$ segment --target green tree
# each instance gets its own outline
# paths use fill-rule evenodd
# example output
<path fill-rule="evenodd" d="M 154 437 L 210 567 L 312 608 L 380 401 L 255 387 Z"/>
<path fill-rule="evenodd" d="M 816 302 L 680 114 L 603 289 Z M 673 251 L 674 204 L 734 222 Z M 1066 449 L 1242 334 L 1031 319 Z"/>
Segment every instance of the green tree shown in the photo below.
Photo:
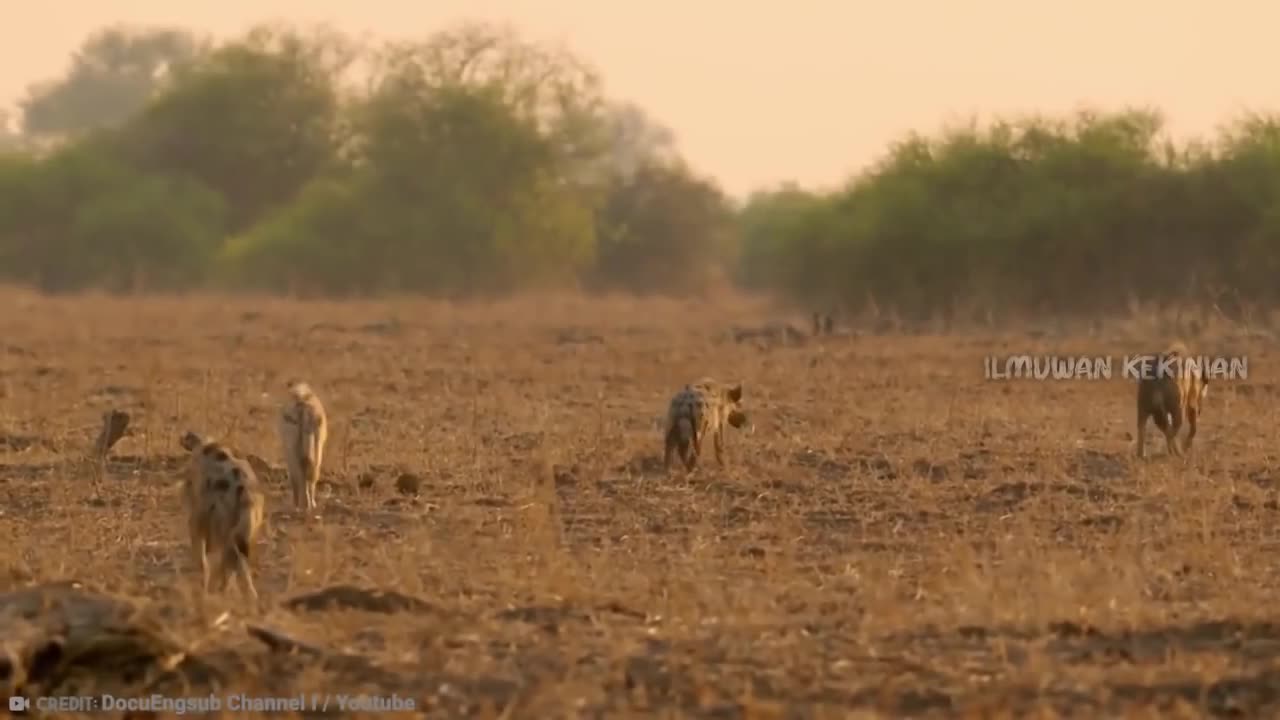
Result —
<path fill-rule="evenodd" d="M 568 50 L 525 40 L 506 25 L 480 22 L 465 22 L 434 34 L 424 41 L 389 44 L 377 57 L 381 94 L 405 92 L 420 94 L 432 89 L 457 88 L 485 88 L 497 94 L 514 115 L 535 126 L 554 151 L 558 171 L 566 182 L 579 186 L 604 183 L 607 179 L 608 127 L 604 120 L 607 109 L 598 72 Z"/>
<path fill-rule="evenodd" d="M 190 174 L 226 199 L 232 229 L 243 230 L 270 211 L 290 202 L 305 184 L 340 161 L 345 140 L 341 100 L 335 79 L 356 57 L 356 51 L 344 38 L 330 34 L 305 35 L 291 30 L 261 26 L 242 39 L 219 47 L 197 62 L 179 68 L 166 89 L 121 134 L 131 161 L 148 172 Z"/>
<path fill-rule="evenodd" d="M 182 290 L 201 286 L 222 242 L 225 226 L 226 206 L 219 195 L 189 176 L 127 173 L 120 178 L 121 182 L 94 194 L 83 206 L 76 208 L 70 223 L 70 243 L 80 254 L 93 259 L 93 285 L 113 291 Z"/>
<path fill-rule="evenodd" d="M 7 279 L 31 283 L 48 292 L 72 291 L 92 287 L 112 290 L 179 289 L 199 284 L 223 234 L 223 208 L 221 197 L 188 177 L 138 172 L 123 161 L 107 141 L 83 141 L 59 149 L 42 161 L 17 155 L 0 164 L 0 240 L 0 257 Z"/>
<path fill-rule="evenodd" d="M 286 290 L 301 296 L 366 296 L 389 290 L 402 289 L 399 265 L 386 252 L 398 242 L 404 225 L 393 209 L 377 205 L 379 198 L 370 186 L 368 174 L 319 177 L 303 188 L 296 200 L 274 212 L 249 231 L 230 240 L 221 251 L 218 266 L 221 281 L 262 290 Z"/>
<path fill-rule="evenodd" d="M 679 162 L 680 158 L 674 133 L 671 129 L 655 120 L 641 108 L 633 103 L 614 103 L 607 108 L 604 119 L 609 145 L 608 160 L 611 172 L 622 177 L 628 177 L 646 165 L 652 164 L 669 165 Z"/>
<path fill-rule="evenodd" d="M 1276 198 L 1273 126 L 1261 121 L 1244 125 L 1214 150 L 1192 144 L 1180 149 L 1163 137 L 1161 115 L 1147 109 L 1107 114 L 1084 112 L 1063 120 L 1032 117 L 951 128 L 933 139 L 912 133 L 890 148 L 883 160 L 833 194 L 808 198 L 793 192 L 754 197 L 740 217 L 746 244 L 741 274 L 754 285 L 781 290 L 808 301 L 836 296 L 852 307 L 890 307 L 906 318 L 957 317 L 964 314 L 1058 312 L 1093 314 L 1121 309 L 1129 302 L 1184 303 L 1203 297 L 1209 288 L 1244 287 L 1254 294 L 1270 293 L 1262 279 L 1271 251 L 1267 221 Z M 1211 252 L 1205 237 L 1216 238 Z"/>
<path fill-rule="evenodd" d="M 537 285 L 570 283 L 592 258 L 594 240 L 591 210 L 592 173 L 604 148 L 594 133 L 600 128 L 590 121 L 597 81 L 572 58 L 548 52 L 487 26 L 466 25 L 419 43 L 392 46 L 376 60 L 377 73 L 369 95 L 353 111 L 351 166 L 316 177 L 294 207 L 283 208 L 230 246 L 224 260 L 242 267 L 278 267 L 290 273 L 296 287 L 318 286 L 324 292 L 360 293 L 391 289 L 446 294 L 490 293 Z"/>
<path fill-rule="evenodd" d="M 772 285 L 798 293 L 808 284 L 806 279 L 817 275 L 818 267 L 805 262 L 805 255 L 817 241 L 811 236 L 810 227 L 820 215 L 820 210 L 826 202 L 826 198 L 806 191 L 792 183 L 773 190 L 758 191 L 751 194 L 737 216 L 738 233 L 741 240 L 741 255 L 736 278 L 743 287 L 755 290 L 769 289 Z"/>
<path fill-rule="evenodd" d="M 187 31 L 170 28 L 141 28 L 113 26 L 98 31 L 89 36 L 74 54 L 67 74 L 59 80 L 32 85 L 21 103 L 23 133 L 34 136 L 73 135 L 99 128 L 117 126 L 141 110 L 174 69 L 198 57 L 206 47 L 206 41 Z"/>
<path fill-rule="evenodd" d="M 621 288 L 636 292 L 698 293 L 731 262 L 735 246 L 733 215 L 726 198 L 713 182 L 695 176 L 681 165 L 645 162 L 628 173 L 619 173 L 598 216 L 599 258 L 596 270 L 595 286 Z"/>

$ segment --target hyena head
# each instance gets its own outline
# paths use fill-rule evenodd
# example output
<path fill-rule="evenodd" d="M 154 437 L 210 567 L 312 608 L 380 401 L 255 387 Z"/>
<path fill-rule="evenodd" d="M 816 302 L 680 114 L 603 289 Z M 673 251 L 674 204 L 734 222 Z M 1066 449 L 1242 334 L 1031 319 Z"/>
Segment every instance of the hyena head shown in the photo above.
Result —
<path fill-rule="evenodd" d="M 306 381 L 296 378 L 291 378 L 286 381 L 286 392 L 296 398 L 305 399 L 313 394 L 312 389 Z"/>
<path fill-rule="evenodd" d="M 237 459 L 230 449 L 218 442 L 208 441 L 199 449 L 199 461 L 206 487 L 214 492 L 225 492 L 231 489 L 231 479 L 238 478 L 239 464 Z"/>
<path fill-rule="evenodd" d="M 206 461 L 220 466 L 232 464 L 233 458 L 229 450 L 219 443 L 213 442 L 209 442 L 204 444 L 200 451 L 201 455 Z"/>
<path fill-rule="evenodd" d="M 749 419 L 742 404 L 743 394 L 743 388 L 741 383 L 722 387 L 722 399 L 726 411 L 725 420 L 733 427 L 740 429 L 746 428 L 749 424 Z"/>
<path fill-rule="evenodd" d="M 193 431 L 187 431 L 180 439 L 180 445 L 192 454 L 192 463 L 198 474 L 205 477 L 211 477 L 229 474 L 231 469 L 238 466 L 241 462 L 230 448 L 215 439 Z"/>
<path fill-rule="evenodd" d="M 1193 386 L 1193 400 L 1195 409 L 1198 413 L 1202 412 L 1205 398 L 1206 398 L 1209 386 L 1209 379 L 1207 374 L 1203 374 L 1197 380 L 1198 384 Z"/>
<path fill-rule="evenodd" d="M 179 443 L 181 447 L 192 453 L 205 444 L 205 439 L 199 434 L 192 431 L 188 431 L 180 438 Z"/>

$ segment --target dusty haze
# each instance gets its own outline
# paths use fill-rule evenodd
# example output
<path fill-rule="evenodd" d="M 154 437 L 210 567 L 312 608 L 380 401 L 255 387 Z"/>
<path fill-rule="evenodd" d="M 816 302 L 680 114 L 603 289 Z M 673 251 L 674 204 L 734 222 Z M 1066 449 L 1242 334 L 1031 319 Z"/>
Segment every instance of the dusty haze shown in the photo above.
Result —
<path fill-rule="evenodd" d="M 29 82 L 57 75 L 85 35 L 106 23 L 175 24 L 227 36 L 262 20 L 329 23 L 345 31 L 386 37 L 424 35 L 464 18 L 505 21 L 534 38 L 563 42 L 599 67 L 611 95 L 637 101 L 676 130 L 684 154 L 698 168 L 715 176 L 735 195 L 788 179 L 819 186 L 834 185 L 878 156 L 887 144 L 909 129 L 932 130 L 975 113 L 1063 112 L 1085 104 L 1108 108 L 1129 104 L 1152 104 L 1167 112 L 1170 130 L 1180 136 L 1205 133 L 1242 110 L 1274 107 L 1278 90 L 1269 74 L 1278 52 L 1267 36 L 1280 18 L 1280 8 L 1265 2 L 1235 2 L 1229 12 L 1190 2 L 1084 2 L 1050 5 L 1001 0 L 962 3 L 826 1 L 744 4 L 710 0 L 692 4 L 667 0 L 631 5 L 570 0 L 477 0 L 416 3 L 382 0 L 228 0 L 176 3 L 153 0 L 121 0 L 100 6 L 61 0 L 28 6 L 21 21 L 0 26 L 0 99 L 15 102 Z"/>

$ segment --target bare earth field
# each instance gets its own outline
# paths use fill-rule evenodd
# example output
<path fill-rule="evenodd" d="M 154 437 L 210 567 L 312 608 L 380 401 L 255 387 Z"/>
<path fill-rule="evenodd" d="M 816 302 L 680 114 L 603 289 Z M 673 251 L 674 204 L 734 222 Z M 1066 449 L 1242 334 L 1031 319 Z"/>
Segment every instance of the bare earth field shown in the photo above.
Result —
<path fill-rule="evenodd" d="M 1248 354 L 1249 378 L 1213 386 L 1190 461 L 1170 459 L 1152 427 L 1147 462 L 1133 458 L 1133 382 L 983 380 L 982 356 L 1025 352 L 1126 354 L 1160 349 L 1169 338 L 1121 330 L 1063 338 L 1010 334 L 825 338 L 794 346 L 735 343 L 726 330 L 772 318 L 763 304 L 554 299 L 462 307 L 413 301 L 350 304 L 208 299 L 45 299 L 9 291 L 0 325 L 0 631 L 0 684 L 46 695 L 107 692 L 120 696 L 330 696 L 330 715 L 340 694 L 412 698 L 418 712 L 440 717 L 1260 717 L 1280 714 L 1280 618 L 1278 599 L 1275 343 L 1260 339 L 1231 341 L 1230 352 Z M 198 612 L 177 497 L 182 431 L 210 432 L 265 460 L 270 524 L 254 560 L 262 607 L 243 605 L 233 586 Z M 754 433 L 729 431 L 727 468 L 708 455 L 694 475 L 662 473 L 660 420 L 673 391 L 707 374 L 743 382 Z M 309 379 L 329 409 L 332 427 L 316 518 L 291 509 L 273 423 L 286 378 Z M 116 446 L 99 489 L 81 456 L 110 407 L 132 414 L 131 433 Z M 1206 339 L 1187 338 L 1198 352 L 1226 352 Z"/>

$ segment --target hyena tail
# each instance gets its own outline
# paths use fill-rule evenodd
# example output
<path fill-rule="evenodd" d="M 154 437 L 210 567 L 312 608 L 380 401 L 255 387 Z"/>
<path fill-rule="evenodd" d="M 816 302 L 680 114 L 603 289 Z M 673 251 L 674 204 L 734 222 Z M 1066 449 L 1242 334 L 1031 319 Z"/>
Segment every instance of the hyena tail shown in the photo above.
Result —
<path fill-rule="evenodd" d="M 676 422 L 676 436 L 682 447 L 686 446 L 693 440 L 694 429 L 692 419 L 686 416 L 679 418 Z"/>
<path fill-rule="evenodd" d="M 308 480 L 310 479 L 315 468 L 315 464 L 312 457 L 306 450 L 299 453 L 298 461 L 304 478 Z"/>
<path fill-rule="evenodd" d="M 238 569 L 247 565 L 251 559 L 252 551 L 252 547 L 246 535 L 242 533 L 238 533 L 233 539 L 233 543 L 224 550 L 224 563 L 226 567 L 233 569 Z"/>
<path fill-rule="evenodd" d="M 228 548 L 228 553 L 235 553 L 247 559 L 251 557 L 252 551 L 251 537 L 254 523 L 254 513 L 253 500 L 243 486 L 237 488 L 236 499 L 236 508 L 238 520 L 233 531 L 232 543 Z"/>
<path fill-rule="evenodd" d="M 187 431 L 182 436 L 179 441 L 180 446 L 184 449 L 192 452 L 205 443 L 204 437 L 193 431 Z"/>
<path fill-rule="evenodd" d="M 303 420 L 299 425 L 299 436 L 297 445 L 299 457 L 299 464 L 305 479 L 309 482 L 315 482 L 318 478 L 318 462 L 321 450 L 319 433 L 317 429 L 315 421 L 303 414 Z"/>

